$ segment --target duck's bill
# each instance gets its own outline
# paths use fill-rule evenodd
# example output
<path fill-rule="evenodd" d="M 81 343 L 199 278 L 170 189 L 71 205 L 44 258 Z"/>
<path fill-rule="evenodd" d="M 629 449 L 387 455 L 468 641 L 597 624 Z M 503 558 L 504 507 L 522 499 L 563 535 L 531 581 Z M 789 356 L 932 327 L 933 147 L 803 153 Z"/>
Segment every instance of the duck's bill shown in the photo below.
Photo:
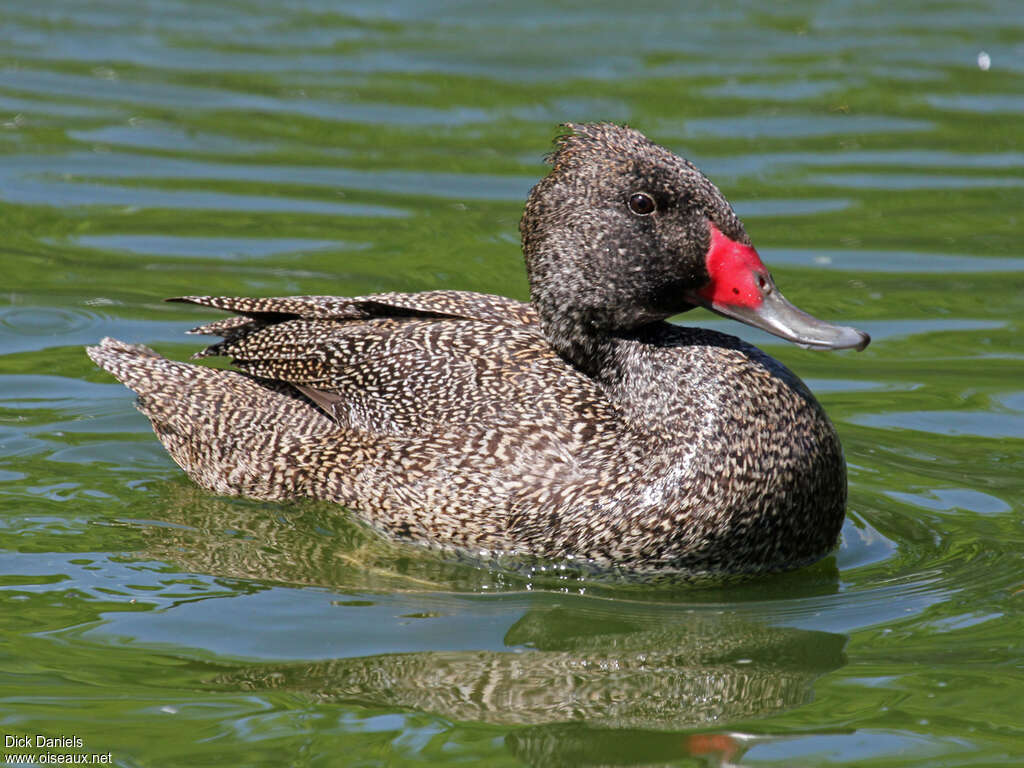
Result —
<path fill-rule="evenodd" d="M 825 322 L 797 308 L 782 296 L 756 252 L 751 246 L 734 241 L 710 223 L 711 245 L 706 257 L 706 265 L 710 282 L 689 298 L 691 302 L 705 307 L 719 314 L 742 322 L 802 346 L 817 349 L 864 349 L 870 341 L 869 335 L 852 327 L 840 326 Z"/>
<path fill-rule="evenodd" d="M 752 306 L 714 302 L 698 301 L 704 306 L 721 315 L 747 324 L 804 347 L 816 349 L 863 349 L 870 343 L 870 335 L 855 328 L 828 323 L 801 310 L 792 304 L 772 285 L 759 305 Z"/>

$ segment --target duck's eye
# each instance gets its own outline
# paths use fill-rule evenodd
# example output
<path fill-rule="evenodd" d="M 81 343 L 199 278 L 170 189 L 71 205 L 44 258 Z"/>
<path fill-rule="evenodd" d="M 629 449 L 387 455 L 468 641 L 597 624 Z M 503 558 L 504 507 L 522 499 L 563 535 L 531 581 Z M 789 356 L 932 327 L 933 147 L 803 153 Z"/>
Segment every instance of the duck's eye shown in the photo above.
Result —
<path fill-rule="evenodd" d="M 634 214 L 641 215 L 649 215 L 655 211 L 656 205 L 654 200 L 650 194 L 639 192 L 641 193 L 634 193 L 630 198 L 628 204 L 630 209 Z"/>

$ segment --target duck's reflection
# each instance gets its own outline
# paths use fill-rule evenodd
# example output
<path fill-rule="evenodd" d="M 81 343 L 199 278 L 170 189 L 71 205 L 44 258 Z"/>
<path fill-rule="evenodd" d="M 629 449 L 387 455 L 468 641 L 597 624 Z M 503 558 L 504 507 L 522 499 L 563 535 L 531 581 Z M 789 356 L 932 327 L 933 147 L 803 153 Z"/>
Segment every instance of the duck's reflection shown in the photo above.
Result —
<path fill-rule="evenodd" d="M 650 765 L 698 755 L 711 762 L 734 762 L 748 746 L 744 737 L 722 732 L 729 724 L 774 714 L 811 702 L 815 679 L 844 665 L 844 636 L 774 625 L 717 608 L 550 596 L 524 596 L 523 612 L 504 633 L 504 649 L 420 651 L 412 640 L 410 652 L 352 656 L 314 662 L 260 663 L 233 667 L 207 682 L 218 690 L 286 691 L 329 702 L 430 713 L 457 722 L 507 726 L 506 745 L 522 759 L 534 765 Z M 175 526 L 153 529 L 153 554 L 214 576 L 315 584 L 349 591 L 409 589 L 414 584 L 433 589 L 464 589 L 486 569 L 446 564 L 438 557 L 397 555 L 373 536 L 344 527 L 316 511 L 302 513 L 301 520 L 252 508 L 257 505 L 216 500 L 203 494 L 172 507 Z"/>
<path fill-rule="evenodd" d="M 430 712 L 453 720 L 515 725 L 578 722 L 607 728 L 678 729 L 763 716 L 806 703 L 812 699 L 812 683 L 819 675 L 843 665 L 843 637 L 827 633 L 763 626 L 720 614 L 694 614 L 686 625 L 657 630 L 626 626 L 621 620 L 610 632 L 602 632 L 601 617 L 585 611 L 559 608 L 529 611 L 505 635 L 510 651 L 454 651 L 403 653 L 336 659 L 328 662 L 258 665 L 225 676 L 217 681 L 232 688 L 300 690 L 325 699 Z M 554 641 L 548 623 L 579 629 L 575 635 L 560 632 Z"/>

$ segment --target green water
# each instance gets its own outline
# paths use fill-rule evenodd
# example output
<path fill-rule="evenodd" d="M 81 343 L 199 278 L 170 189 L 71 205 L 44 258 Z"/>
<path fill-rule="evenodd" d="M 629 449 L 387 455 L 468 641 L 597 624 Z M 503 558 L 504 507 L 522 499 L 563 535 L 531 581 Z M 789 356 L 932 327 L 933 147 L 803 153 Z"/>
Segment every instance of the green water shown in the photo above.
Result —
<path fill-rule="evenodd" d="M 5 737 L 78 737 L 82 746 L 4 750 L 4 755 L 99 755 L 120 766 L 534 765 L 991 766 L 1024 762 L 1024 255 L 1020 243 L 1024 190 L 1024 15 L 1018 2 L 860 3 L 723 4 L 682 11 L 678 3 L 269 2 L 4 0 L 0 13 L 0 729 Z M 875 341 L 864 353 L 810 353 L 696 310 L 684 319 L 736 332 L 768 349 L 810 383 L 838 426 L 850 466 L 850 505 L 841 548 L 823 563 L 793 574 L 720 589 L 602 584 L 559 571 L 514 576 L 381 541 L 326 504 L 277 505 L 219 498 L 193 488 L 166 456 L 125 390 L 91 365 L 81 347 L 108 334 L 184 358 L 201 343 L 181 333 L 213 315 L 160 299 L 178 294 L 281 295 L 462 288 L 526 297 L 516 229 L 522 203 L 561 120 L 625 120 L 698 163 L 730 197 L 786 296 L 811 313 L 869 330 Z"/>

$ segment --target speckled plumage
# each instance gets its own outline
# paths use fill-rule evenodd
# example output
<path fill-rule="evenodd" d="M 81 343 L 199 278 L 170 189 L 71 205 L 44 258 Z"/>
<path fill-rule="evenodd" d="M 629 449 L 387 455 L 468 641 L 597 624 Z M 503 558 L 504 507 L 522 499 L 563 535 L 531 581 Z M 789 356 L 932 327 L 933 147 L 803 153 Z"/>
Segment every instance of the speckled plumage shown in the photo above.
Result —
<path fill-rule="evenodd" d="M 358 297 L 223 298 L 194 296 L 176 299 L 236 313 L 193 331 L 223 338 L 198 356 L 231 356 L 237 373 L 167 360 L 144 347 L 107 339 L 88 351 L 93 360 L 138 393 L 138 405 L 175 461 L 199 484 L 213 491 L 273 500 L 314 497 L 344 504 L 381 530 L 438 544 L 560 559 L 574 557 L 636 571 L 669 570 L 695 574 L 754 573 L 792 568 L 818 559 L 835 545 L 845 508 L 845 465 L 834 429 L 806 387 L 777 361 L 730 335 L 667 324 L 664 319 L 691 306 L 680 298 L 685 287 L 708 279 L 701 256 L 708 248 L 708 220 L 736 242 L 750 243 L 740 223 L 718 190 L 696 168 L 631 129 L 603 125 L 574 126 L 553 157 L 554 170 L 532 191 L 521 225 L 532 303 L 453 290 Z M 622 204 L 636 188 L 658 196 L 660 217 L 639 221 Z"/>

